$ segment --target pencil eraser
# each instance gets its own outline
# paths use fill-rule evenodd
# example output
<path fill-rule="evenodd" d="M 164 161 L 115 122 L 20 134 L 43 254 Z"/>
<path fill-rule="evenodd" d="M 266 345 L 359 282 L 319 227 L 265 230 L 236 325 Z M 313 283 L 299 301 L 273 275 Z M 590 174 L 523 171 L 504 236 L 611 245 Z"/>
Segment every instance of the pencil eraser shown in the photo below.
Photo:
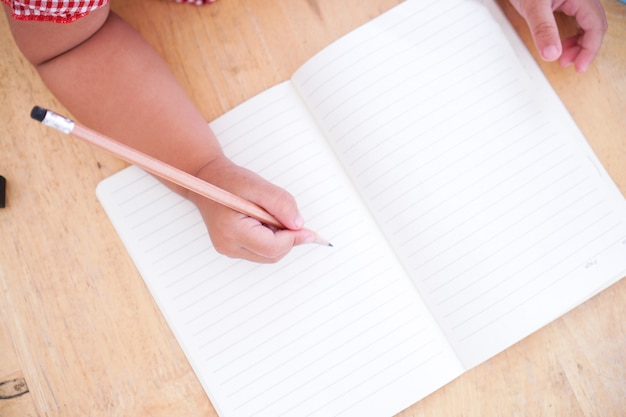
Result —
<path fill-rule="evenodd" d="M 4 208 L 5 206 L 6 185 L 6 180 L 4 177 L 0 176 L 0 208 Z"/>
<path fill-rule="evenodd" d="M 32 118 L 40 122 L 42 122 L 46 116 L 47 110 L 39 106 L 34 106 L 31 111 L 31 118 Z"/>

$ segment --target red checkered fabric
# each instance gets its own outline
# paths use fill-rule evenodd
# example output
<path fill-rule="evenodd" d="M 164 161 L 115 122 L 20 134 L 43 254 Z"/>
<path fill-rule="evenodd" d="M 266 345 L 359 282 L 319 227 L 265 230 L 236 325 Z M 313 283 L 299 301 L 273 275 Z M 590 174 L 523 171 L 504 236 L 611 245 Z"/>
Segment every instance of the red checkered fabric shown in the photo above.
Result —
<path fill-rule="evenodd" d="M 49 21 L 59 23 L 71 23 L 84 16 L 90 12 L 109 3 L 109 0 L 5 0 L 1 1 L 11 9 L 13 18 L 18 20 L 35 21 Z M 209 4 L 216 0 L 174 0 L 179 3 L 186 3 L 198 5 Z"/>
<path fill-rule="evenodd" d="M 2 0 L 11 10 L 13 18 L 20 20 L 50 21 L 60 23 L 70 23 L 86 15 L 92 11 L 107 4 L 110 0 L 80 0 L 76 1 L 70 0 Z"/>

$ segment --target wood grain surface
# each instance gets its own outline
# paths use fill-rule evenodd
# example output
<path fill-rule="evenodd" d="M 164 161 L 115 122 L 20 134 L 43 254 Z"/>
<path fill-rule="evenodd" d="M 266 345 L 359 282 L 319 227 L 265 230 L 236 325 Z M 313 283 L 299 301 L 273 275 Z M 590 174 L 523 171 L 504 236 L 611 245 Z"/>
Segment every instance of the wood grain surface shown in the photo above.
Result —
<path fill-rule="evenodd" d="M 0 172 L 8 181 L 6 208 L 0 210 L 0 417 L 50 416 L 217 416 L 214 410 L 93 192 L 99 181 L 125 167 L 125 162 L 30 120 L 29 112 L 34 104 L 68 113 L 47 90 L 13 43 L 5 19 L 0 19 Z M 111 8 L 133 24 L 162 55 L 208 121 L 265 89 L 288 78 L 300 64 L 334 40 L 397 4 L 399 0 L 221 0 L 207 7 L 181 5 L 165 0 L 113 0 Z M 622 280 L 551 324 L 402 412 L 401 417 L 436 416 L 626 416 L 626 280 Z M 610 28 L 598 58 L 586 74 L 578 74 L 572 69 L 544 63 L 540 66 L 622 192 L 626 195 L 626 5 L 616 0 L 604 0 Z M 526 25 L 507 2 L 502 0 L 500 4 L 527 45 L 534 51 Z M 565 34 L 577 30 L 571 20 L 559 18 Z"/>

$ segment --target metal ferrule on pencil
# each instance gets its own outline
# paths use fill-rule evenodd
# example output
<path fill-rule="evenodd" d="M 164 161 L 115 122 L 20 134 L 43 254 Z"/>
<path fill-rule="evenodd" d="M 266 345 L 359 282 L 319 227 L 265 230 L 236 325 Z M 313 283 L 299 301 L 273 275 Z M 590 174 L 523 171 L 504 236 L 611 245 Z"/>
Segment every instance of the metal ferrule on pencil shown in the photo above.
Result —
<path fill-rule="evenodd" d="M 69 134 L 74 130 L 75 124 L 73 121 L 54 112 L 50 110 L 45 109 L 35 105 L 31 112 L 31 117 L 39 121 L 45 125 L 51 127 L 60 131 L 64 133 Z"/>

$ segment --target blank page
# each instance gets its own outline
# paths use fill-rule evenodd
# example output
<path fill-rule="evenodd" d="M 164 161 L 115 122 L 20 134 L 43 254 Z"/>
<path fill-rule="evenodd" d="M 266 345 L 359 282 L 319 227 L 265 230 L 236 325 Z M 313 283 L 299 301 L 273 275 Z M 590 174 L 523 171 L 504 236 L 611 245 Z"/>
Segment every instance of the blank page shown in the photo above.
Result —
<path fill-rule="evenodd" d="M 98 188 L 98 196 L 211 399 L 221 416 L 338 416 L 393 415 L 462 373 L 462 368 L 411 283 L 344 175 L 314 124 L 286 82 L 249 101 L 211 124 L 229 157 L 295 194 L 309 226 L 334 243 L 334 248 L 311 245 L 297 247 L 277 265 L 262 265 L 228 258 L 214 251 L 196 206 L 170 191 L 153 177 L 133 166 L 103 181 Z"/>
<path fill-rule="evenodd" d="M 528 52 L 492 1 L 425 0 L 406 2 L 323 50 L 298 71 L 293 79 L 378 222 L 466 366 L 478 364 L 561 315 L 626 273 L 626 207 L 622 198 Z"/>

